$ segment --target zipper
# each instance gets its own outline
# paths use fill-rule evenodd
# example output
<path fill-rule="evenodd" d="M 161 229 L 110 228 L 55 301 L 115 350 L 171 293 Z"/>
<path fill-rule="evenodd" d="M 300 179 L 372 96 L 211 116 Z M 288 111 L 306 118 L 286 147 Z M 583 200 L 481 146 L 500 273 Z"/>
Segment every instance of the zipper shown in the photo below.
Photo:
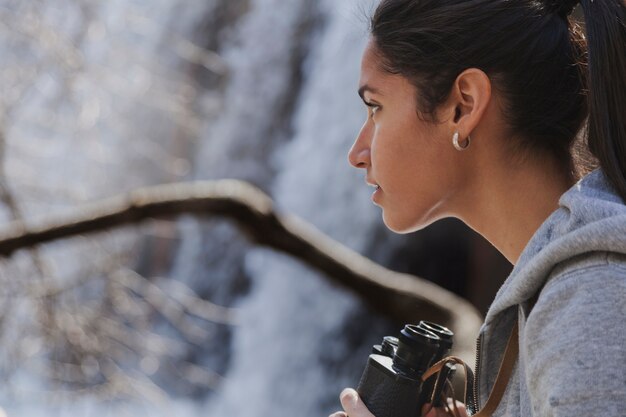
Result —
<path fill-rule="evenodd" d="M 476 356 L 474 378 L 474 387 L 473 397 L 474 395 L 473 403 L 474 413 L 476 413 L 480 410 L 479 405 L 480 398 L 479 395 L 480 394 L 479 389 L 479 377 L 481 366 L 481 350 L 482 340 L 483 334 L 481 333 L 476 340 Z"/>

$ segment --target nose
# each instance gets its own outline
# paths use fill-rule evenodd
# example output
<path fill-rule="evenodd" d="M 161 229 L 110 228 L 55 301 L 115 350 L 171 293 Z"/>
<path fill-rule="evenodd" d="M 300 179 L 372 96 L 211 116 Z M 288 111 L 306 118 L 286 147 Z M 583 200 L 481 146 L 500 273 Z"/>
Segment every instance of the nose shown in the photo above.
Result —
<path fill-rule="evenodd" d="M 366 122 L 363 126 L 351 148 L 348 155 L 348 159 L 351 165 L 357 168 L 367 168 L 371 165 L 370 150 L 370 142 L 369 138 L 370 134 L 370 128 Z"/>

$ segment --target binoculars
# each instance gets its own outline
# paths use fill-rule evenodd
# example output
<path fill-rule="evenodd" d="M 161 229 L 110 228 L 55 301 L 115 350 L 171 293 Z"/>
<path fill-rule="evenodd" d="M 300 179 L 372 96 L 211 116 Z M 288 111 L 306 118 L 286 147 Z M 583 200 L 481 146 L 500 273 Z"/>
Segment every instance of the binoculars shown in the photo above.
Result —
<path fill-rule="evenodd" d="M 418 325 L 406 324 L 398 337 L 385 336 L 380 345 L 374 346 L 357 389 L 360 396 L 370 411 L 377 417 L 419 417 L 424 404 L 431 403 L 435 406 L 441 406 L 441 394 L 447 382 L 454 373 L 454 366 L 445 366 L 438 377 L 422 381 L 422 375 L 435 363 L 447 356 L 452 346 L 453 333 L 448 329 L 440 325 L 422 320 Z"/>

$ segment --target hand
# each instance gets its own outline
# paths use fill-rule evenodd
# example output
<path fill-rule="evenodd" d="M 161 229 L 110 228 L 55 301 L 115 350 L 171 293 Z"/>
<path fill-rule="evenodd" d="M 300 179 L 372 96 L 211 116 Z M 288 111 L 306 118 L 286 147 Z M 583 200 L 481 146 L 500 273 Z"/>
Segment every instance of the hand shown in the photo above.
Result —
<path fill-rule="evenodd" d="M 340 400 L 345 412 L 339 412 L 333 413 L 330 417 L 375 417 L 369 411 L 365 405 L 359 397 L 357 392 L 353 389 L 347 388 L 341 392 L 340 396 Z"/>
<path fill-rule="evenodd" d="M 345 388 L 340 395 L 340 400 L 345 412 L 336 412 L 328 417 L 374 417 L 372 413 L 367 408 L 360 398 L 355 390 L 350 388 Z M 448 417 L 452 414 L 446 412 L 445 408 L 432 408 L 429 404 L 425 404 L 422 410 L 422 417 Z M 463 403 L 456 401 L 456 406 L 459 412 L 459 417 L 467 417 L 467 412 Z M 449 399 L 449 408 L 453 408 L 452 399 Z"/>
<path fill-rule="evenodd" d="M 447 412 L 445 408 L 443 407 L 432 408 L 430 404 L 425 404 L 422 410 L 422 417 L 448 417 L 458 415 L 454 413 L 454 406 L 452 398 L 448 398 L 448 408 L 452 410 L 452 414 Z M 459 412 L 458 417 L 468 417 L 467 412 L 464 404 L 460 402 L 456 401 L 456 406 Z"/>

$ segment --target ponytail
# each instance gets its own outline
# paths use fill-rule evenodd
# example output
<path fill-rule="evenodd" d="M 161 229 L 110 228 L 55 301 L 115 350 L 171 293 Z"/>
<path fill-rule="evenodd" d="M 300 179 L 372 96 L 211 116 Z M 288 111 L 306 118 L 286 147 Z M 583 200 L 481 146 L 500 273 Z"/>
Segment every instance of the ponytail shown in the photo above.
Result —
<path fill-rule="evenodd" d="M 605 175 L 622 199 L 626 202 L 626 3 L 622 0 L 580 0 L 585 17 L 588 48 L 588 65 L 587 94 L 589 111 L 587 133 L 587 141 L 590 151 L 598 160 Z"/>

